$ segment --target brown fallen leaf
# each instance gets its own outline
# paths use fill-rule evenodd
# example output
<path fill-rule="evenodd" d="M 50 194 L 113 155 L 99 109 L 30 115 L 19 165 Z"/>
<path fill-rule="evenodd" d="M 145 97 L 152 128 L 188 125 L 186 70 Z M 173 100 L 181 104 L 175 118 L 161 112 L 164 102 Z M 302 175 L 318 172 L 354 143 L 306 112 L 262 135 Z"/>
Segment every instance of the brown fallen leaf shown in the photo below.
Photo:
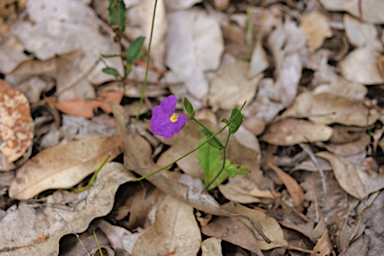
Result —
<path fill-rule="evenodd" d="M 208 97 L 210 105 L 215 108 L 219 107 L 220 109 L 230 110 L 235 107 L 239 107 L 246 101 L 250 102 L 256 94 L 256 89 L 261 79 L 263 78 L 264 74 L 261 73 L 250 79 L 248 77 L 248 71 L 250 67 L 249 63 L 243 61 L 239 61 L 224 68 L 212 81 Z"/>
<path fill-rule="evenodd" d="M 169 196 L 167 196 L 157 209 L 155 220 L 153 224 L 138 237 L 133 247 L 132 254 L 133 256 L 150 255 L 164 255 L 170 252 L 175 252 L 171 255 L 196 255 L 200 249 L 201 235 L 200 231 L 193 213 L 193 209 L 192 207 Z"/>
<path fill-rule="evenodd" d="M 98 108 L 102 108 L 106 114 L 113 112 L 106 101 L 113 102 L 117 104 L 121 102 L 123 95 L 124 97 L 124 92 L 114 92 L 111 91 L 107 92 L 103 92 L 97 99 L 99 100 L 94 100 L 88 101 L 84 99 L 71 99 L 58 102 L 54 102 L 51 98 L 44 98 L 49 105 L 53 105 L 61 111 L 67 114 L 86 118 L 90 118 L 94 117 L 94 110 Z"/>
<path fill-rule="evenodd" d="M 203 241 L 201 246 L 202 256 L 223 256 L 222 254 L 221 239 L 218 239 L 214 237 L 212 237 Z"/>
<path fill-rule="evenodd" d="M 294 104 L 283 113 L 281 117 L 290 117 L 307 118 L 313 122 L 318 123 L 325 124 L 340 123 L 338 124 L 361 126 L 367 126 L 373 124 L 379 118 L 380 114 L 374 109 L 369 110 L 364 105 L 350 100 L 344 97 L 328 93 L 314 94 L 309 91 L 302 93 L 296 97 Z"/>
<path fill-rule="evenodd" d="M 318 242 L 313 249 L 313 251 L 318 252 L 320 253 L 311 253 L 311 256 L 326 256 L 330 254 L 332 252 L 333 248 L 333 247 L 332 243 L 328 234 L 328 230 L 327 228 Z"/>
<path fill-rule="evenodd" d="M 63 236 L 74 232 L 79 233 L 83 232 L 87 229 L 90 222 L 95 218 L 107 215 L 111 210 L 113 206 L 115 198 L 115 194 L 120 185 L 135 178 L 133 174 L 125 169 L 120 163 L 107 163 L 100 171 L 95 181 L 95 185 L 88 190 L 76 194 L 65 191 L 58 191 L 46 198 L 47 204 L 36 210 L 33 206 L 23 205 L 16 210 L 7 214 L 0 223 L 0 230 L 5 231 L 0 234 L 0 250 L 3 255 L 12 256 L 17 256 L 42 255 L 58 255 L 59 251 L 59 241 Z M 39 243 L 34 242 L 42 236 L 46 236 L 46 241 Z M 66 206 L 67 203 L 75 205 L 74 207 Z"/>
<path fill-rule="evenodd" d="M 223 209 L 229 212 L 240 214 L 248 216 L 256 222 L 260 227 L 260 228 L 271 241 L 269 244 L 258 234 L 250 222 L 245 219 L 240 219 L 253 233 L 257 241 L 259 247 L 263 250 L 267 250 L 278 247 L 283 247 L 287 245 L 287 241 L 284 240 L 283 232 L 280 226 L 276 220 L 258 211 L 254 210 L 233 202 L 230 202 L 221 206 Z"/>
<path fill-rule="evenodd" d="M 368 46 L 357 48 L 350 52 L 343 60 L 338 63 L 342 76 L 346 79 L 352 81 L 368 85 L 375 84 L 380 84 L 384 83 L 384 78 L 381 76 L 376 56 L 376 52 Z"/>
<path fill-rule="evenodd" d="M 316 156 L 323 158 L 327 160 L 331 163 L 335 176 L 340 185 L 346 192 L 355 197 L 359 199 L 362 199 L 371 193 L 379 190 L 384 188 L 384 173 L 380 173 L 369 171 L 363 168 L 363 166 L 354 164 L 347 159 L 343 157 L 332 154 L 324 151 L 316 153 Z"/>
<path fill-rule="evenodd" d="M 9 192 L 10 197 L 22 200 L 26 200 L 31 198 L 43 191 L 48 189 L 69 188 L 80 182 L 80 181 L 93 172 L 99 167 L 107 155 L 111 153 L 111 159 L 123 152 L 125 146 L 123 141 L 121 135 L 115 135 L 113 136 L 105 136 L 87 140 L 82 140 L 56 146 L 47 150 L 42 151 L 27 162 L 20 168 L 10 187 Z"/>
<path fill-rule="evenodd" d="M 309 38 L 307 42 L 308 47 L 311 52 L 315 52 L 319 48 L 321 47 L 325 39 L 332 36 L 332 31 L 329 24 L 329 20 L 323 13 L 317 12 L 309 12 L 311 13 L 304 14 L 300 22 L 300 28 Z"/>
<path fill-rule="evenodd" d="M 231 243 L 258 254 L 259 255 L 263 255 L 258 245 L 257 246 L 257 241 L 254 235 L 246 225 L 242 221 L 237 218 L 231 217 L 219 217 L 219 218 L 211 222 L 206 226 L 201 228 L 201 231 L 204 235 L 217 238 Z"/>
<path fill-rule="evenodd" d="M 96 224 L 103 232 L 107 237 L 115 253 L 122 256 L 129 256 L 129 254 L 126 250 L 122 242 L 122 237 L 125 235 L 131 235 L 131 232 L 127 230 L 124 228 L 117 226 L 115 226 L 102 219 L 98 219 L 97 221 L 96 219 Z"/>
<path fill-rule="evenodd" d="M 369 240 L 370 240 L 368 236 L 366 235 L 362 235 L 351 244 L 347 249 L 340 253 L 340 256 L 359 255 L 365 256 L 368 255 L 368 250 L 370 242 Z"/>
<path fill-rule="evenodd" d="M 285 146 L 289 146 L 305 142 L 311 142 L 326 141 L 330 139 L 333 133 L 333 129 L 326 125 L 313 123 L 308 121 L 303 120 L 299 120 L 288 118 L 277 122 L 268 127 L 264 133 L 259 139 L 267 142 L 274 145 Z"/>
<path fill-rule="evenodd" d="M 295 205 L 298 209 L 298 212 L 302 212 L 304 208 L 301 204 L 303 199 L 304 194 L 303 191 L 297 181 L 288 174 L 281 170 L 281 169 L 274 165 L 269 163 L 268 166 L 275 171 L 278 176 L 284 184 L 286 187 L 290 195 L 294 201 Z"/>
<path fill-rule="evenodd" d="M 7 158 L 10 164 L 22 156 L 28 148 L 32 145 L 33 136 L 33 121 L 31 116 L 29 103 L 26 97 L 20 92 L 13 89 L 13 87 L 3 80 L 0 80 L 0 133 L 1 143 L 0 150 Z"/>

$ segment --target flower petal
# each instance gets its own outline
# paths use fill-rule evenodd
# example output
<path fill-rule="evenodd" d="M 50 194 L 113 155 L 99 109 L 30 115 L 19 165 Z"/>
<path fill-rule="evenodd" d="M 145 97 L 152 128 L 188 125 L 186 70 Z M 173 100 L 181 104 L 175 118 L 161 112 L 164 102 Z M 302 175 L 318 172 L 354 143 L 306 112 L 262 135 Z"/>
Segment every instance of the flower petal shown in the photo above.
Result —
<path fill-rule="evenodd" d="M 179 133 L 181 129 L 188 120 L 188 118 L 186 114 L 182 114 L 184 115 L 179 116 L 176 122 L 173 123 L 173 125 L 172 129 L 173 133 Z"/>
<path fill-rule="evenodd" d="M 175 96 L 171 95 L 166 98 L 165 98 L 161 101 L 160 106 L 163 107 L 164 111 L 170 115 L 171 116 L 175 110 L 176 106 L 177 98 Z"/>

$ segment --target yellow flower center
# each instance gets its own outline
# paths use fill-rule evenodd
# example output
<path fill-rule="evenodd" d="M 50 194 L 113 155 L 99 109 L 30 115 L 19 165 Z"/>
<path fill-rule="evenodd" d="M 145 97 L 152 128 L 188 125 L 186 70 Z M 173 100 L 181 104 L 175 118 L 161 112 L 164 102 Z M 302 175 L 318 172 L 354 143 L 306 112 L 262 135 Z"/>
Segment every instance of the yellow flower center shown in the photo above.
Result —
<path fill-rule="evenodd" d="M 172 122 L 176 122 L 177 120 L 177 115 L 174 113 L 170 118 L 171 123 Z"/>

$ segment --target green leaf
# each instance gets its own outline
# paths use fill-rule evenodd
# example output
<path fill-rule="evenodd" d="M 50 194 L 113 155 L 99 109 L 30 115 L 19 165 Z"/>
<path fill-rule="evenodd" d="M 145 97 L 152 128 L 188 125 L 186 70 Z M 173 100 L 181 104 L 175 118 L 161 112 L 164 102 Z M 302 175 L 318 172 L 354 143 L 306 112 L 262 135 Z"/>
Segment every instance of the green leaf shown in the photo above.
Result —
<path fill-rule="evenodd" d="M 216 176 L 220 170 L 222 166 L 223 162 L 222 157 L 219 150 L 210 146 L 206 143 L 200 148 L 199 148 L 197 157 L 204 172 L 205 176 L 204 185 L 207 186 Z M 210 190 L 216 187 L 226 180 L 228 176 L 225 172 L 222 172 L 218 178 L 215 181 L 207 190 Z M 199 141 L 199 145 L 206 141 L 206 138 Z M 225 165 L 230 164 L 228 159 Z"/>
<path fill-rule="evenodd" d="M 127 10 L 126 8 L 123 0 L 109 0 L 109 5 L 108 7 L 110 24 L 113 29 L 116 33 L 120 35 L 124 32 L 126 25 L 126 14 Z"/>
<path fill-rule="evenodd" d="M 236 133 L 239 128 L 243 122 L 243 117 L 245 116 L 241 113 L 239 113 L 235 118 L 229 125 L 228 127 L 230 135 Z M 231 115 L 230 119 L 234 119 L 232 118 L 240 111 L 239 108 L 236 107 L 232 109 Z M 228 122 L 230 121 L 224 118 L 220 121 L 227 124 L 230 123 Z"/>
<path fill-rule="evenodd" d="M 103 68 L 102 71 L 103 72 L 107 74 L 115 76 L 117 79 L 119 76 L 119 74 L 117 70 L 113 68 L 107 67 L 108 68 Z"/>
<path fill-rule="evenodd" d="M 183 103 L 183 107 L 185 114 L 187 114 L 189 120 L 192 120 L 194 118 L 195 114 L 194 108 L 193 107 L 190 101 L 185 97 L 184 98 Z"/>
<path fill-rule="evenodd" d="M 247 174 L 251 171 L 246 168 L 246 167 L 239 165 L 229 165 L 225 167 L 224 171 L 232 178 L 233 178 L 238 174 Z"/>
<path fill-rule="evenodd" d="M 217 149 L 221 150 L 224 148 L 220 145 L 224 145 L 223 144 L 220 139 L 215 136 L 215 137 L 209 140 L 208 143 L 211 146 Z M 211 137 L 214 133 L 209 129 L 203 128 L 205 127 L 200 127 L 200 131 L 203 132 L 207 139 Z"/>
<path fill-rule="evenodd" d="M 141 49 L 145 39 L 146 38 L 141 36 L 137 38 L 130 44 L 130 45 L 127 51 L 126 56 L 126 62 L 129 63 L 133 63 L 139 59 L 143 56 L 143 52 Z"/>

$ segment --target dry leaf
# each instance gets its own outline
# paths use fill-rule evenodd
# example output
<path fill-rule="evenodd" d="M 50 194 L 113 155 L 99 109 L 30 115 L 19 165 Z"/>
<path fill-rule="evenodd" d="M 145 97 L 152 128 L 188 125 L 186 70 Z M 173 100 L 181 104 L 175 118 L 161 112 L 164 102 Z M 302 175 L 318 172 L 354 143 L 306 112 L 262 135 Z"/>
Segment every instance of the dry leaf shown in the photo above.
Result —
<path fill-rule="evenodd" d="M 7 214 L 0 223 L 0 230 L 3 230 L 0 236 L 0 251 L 3 251 L 3 255 L 13 256 L 46 255 L 58 255 L 59 251 L 59 240 L 65 235 L 74 232 L 80 233 L 85 231 L 88 227 L 89 223 L 95 218 L 104 216 L 110 212 L 113 206 L 116 191 L 121 184 L 126 182 L 135 178 L 132 174 L 125 169 L 121 164 L 115 163 L 107 163 L 100 171 L 95 181 L 95 185 L 89 189 L 78 194 L 71 193 L 66 191 L 57 191 L 53 195 L 46 197 L 47 205 L 38 210 L 31 206 L 21 206 L 16 210 Z M 46 236 L 45 242 L 40 243 L 34 242 L 43 236 Z M 65 205 L 66 203 L 75 205 L 74 208 Z"/>
<path fill-rule="evenodd" d="M 208 92 L 208 82 L 203 71 L 214 70 L 219 67 L 221 54 L 223 53 L 224 45 L 219 24 L 217 20 L 212 17 L 207 15 L 204 11 L 195 8 L 190 10 L 171 13 L 168 17 L 168 21 L 169 27 L 167 32 L 166 53 L 166 64 L 172 70 L 182 76 L 186 87 L 189 93 L 198 99 L 204 98 Z"/>
<path fill-rule="evenodd" d="M 367 45 L 371 46 L 372 48 L 381 52 L 383 49 L 383 44 L 379 41 L 376 28 L 373 24 L 360 22 L 359 20 L 347 14 L 344 14 L 343 19 L 346 34 L 350 43 L 356 47 L 361 47 Z"/>
<path fill-rule="evenodd" d="M 309 12 L 311 13 L 304 14 L 301 20 L 300 24 L 300 28 L 309 38 L 307 42 L 308 47 L 311 52 L 315 52 L 319 48 L 321 47 L 325 39 L 333 35 L 332 31 L 329 25 L 329 20 L 323 13 L 317 12 Z"/>
<path fill-rule="evenodd" d="M 239 246 L 243 248 L 251 251 L 255 253 L 260 252 L 260 248 L 257 245 L 257 241 L 254 235 L 246 225 L 237 218 L 231 217 L 219 217 L 219 218 L 211 222 L 206 226 L 201 228 L 201 231 L 204 235 L 214 237 L 231 243 Z"/>
<path fill-rule="evenodd" d="M 20 41 L 16 36 L 11 36 L 11 35 L 6 38 L 5 37 L 3 42 L 0 46 L 0 71 L 4 74 L 8 74 L 11 72 L 22 62 L 30 59 L 23 51 L 23 46 Z"/>
<path fill-rule="evenodd" d="M 269 63 L 266 52 L 262 46 L 262 42 L 261 40 L 257 40 L 255 47 L 252 54 L 248 76 L 250 78 L 252 78 L 256 76 L 265 70 L 269 65 Z"/>
<path fill-rule="evenodd" d="M 205 239 L 202 243 L 201 246 L 202 256 L 222 256 L 221 239 L 218 239 L 214 237 L 210 237 L 212 238 Z"/>
<path fill-rule="evenodd" d="M 254 228 L 250 223 L 250 222 L 245 219 L 240 219 L 253 233 L 256 238 L 258 245 L 262 250 L 266 250 L 287 245 L 287 243 L 284 239 L 283 232 L 280 226 L 276 220 L 260 212 L 243 206 L 232 202 L 230 202 L 222 206 L 223 209 L 229 212 L 240 214 L 248 216 L 253 219 L 264 233 L 272 242 L 269 244 L 258 234 Z"/>
<path fill-rule="evenodd" d="M 353 101 L 362 101 L 366 95 L 368 91 L 368 90 L 365 86 L 355 82 L 349 82 L 345 80 L 340 77 L 340 81 L 332 83 L 319 85 L 312 91 L 314 94 L 329 93 L 330 93 L 345 97 Z"/>
<path fill-rule="evenodd" d="M 0 80 L 0 137 L 1 143 L 0 150 L 7 158 L 10 164 L 22 156 L 27 149 L 32 145 L 33 135 L 33 121 L 31 117 L 29 102 L 25 96 L 18 91 L 13 89 L 12 86 L 3 80 Z"/>
<path fill-rule="evenodd" d="M 168 10 L 176 11 L 177 10 L 185 10 L 190 8 L 196 4 L 202 2 L 202 0 L 165 0 L 165 4 Z"/>
<path fill-rule="evenodd" d="M 288 118 L 275 123 L 268 127 L 263 135 L 259 139 L 267 142 L 274 145 L 285 146 L 289 146 L 305 142 L 309 142 L 326 141 L 330 139 L 334 130 L 330 127 L 322 124 L 318 124 L 303 120 L 299 120 Z"/>
<path fill-rule="evenodd" d="M 384 18 L 381 11 L 384 9 L 384 2 L 381 0 L 372 0 L 362 3 L 361 2 L 362 7 L 361 11 L 362 19 L 370 22 L 380 24 L 384 23 Z M 349 13 L 358 18 L 360 17 L 359 10 L 359 0 L 351 0 L 347 1 L 343 0 L 320 0 L 321 4 L 329 11 L 345 11 Z"/>
<path fill-rule="evenodd" d="M 48 189 L 69 188 L 78 183 L 87 176 L 92 173 L 98 168 L 109 153 L 111 153 L 111 160 L 124 151 L 124 142 L 120 134 L 113 136 L 106 136 L 93 139 L 77 141 L 58 146 L 42 151 L 31 159 L 20 168 L 9 190 L 10 197 L 22 200 L 26 200 L 31 198 L 43 191 Z"/>
<path fill-rule="evenodd" d="M 102 219 L 98 219 L 97 221 L 96 219 L 96 224 L 107 237 L 115 253 L 122 256 L 127 256 L 129 255 L 124 246 L 122 242 L 122 237 L 126 235 L 128 236 L 132 233 L 124 228 L 117 226 L 115 226 Z"/>
<path fill-rule="evenodd" d="M 348 80 L 368 85 L 375 84 L 380 84 L 384 83 L 384 79 L 381 75 L 379 69 L 376 54 L 368 45 L 363 47 L 357 48 L 350 52 L 343 60 L 338 63 L 340 71 L 344 78 Z"/>
<path fill-rule="evenodd" d="M 328 160 L 332 164 L 334 174 L 340 185 L 346 192 L 355 197 L 359 199 L 362 199 L 371 193 L 379 190 L 384 188 L 384 173 L 379 173 L 371 171 L 366 170 L 360 165 L 356 165 L 352 163 L 347 159 L 343 157 L 334 155 L 330 153 L 326 152 L 318 152 L 315 156 L 321 157 Z"/>
<path fill-rule="evenodd" d="M 313 249 L 313 251 L 317 252 L 321 252 L 319 253 L 312 253 L 311 256 L 319 255 L 320 256 L 326 256 L 330 254 L 333 249 L 333 245 L 328 234 L 328 230 L 327 228 L 318 242 Z"/>
<path fill-rule="evenodd" d="M 264 75 L 265 74 L 260 74 L 255 77 L 251 79 L 248 79 L 248 71 L 250 67 L 249 63 L 243 61 L 239 61 L 226 67 L 213 79 L 210 90 L 209 95 L 209 103 L 212 107 L 216 108 L 218 107 L 222 109 L 229 110 L 235 107 L 241 107 L 244 103 L 246 101 L 250 102 L 256 94 L 256 89 L 258 84 Z"/>
<path fill-rule="evenodd" d="M 314 94 L 308 91 L 309 92 L 304 92 L 297 96 L 293 105 L 282 114 L 282 117 L 292 117 L 307 118 L 313 122 L 317 123 L 328 124 L 337 123 L 346 125 L 367 126 L 373 124 L 378 119 L 380 114 L 375 110 L 370 110 L 361 104 L 340 96 L 328 93 Z"/>
<path fill-rule="evenodd" d="M 369 245 L 370 243 L 369 238 L 367 235 L 363 235 L 360 237 L 355 241 L 345 250 L 341 253 L 340 252 L 340 256 L 359 255 L 369 255 L 368 252 Z"/>
<path fill-rule="evenodd" d="M 20 38 L 26 49 L 35 55 L 39 60 L 46 60 L 55 56 L 75 51 L 80 49 L 83 53 L 78 60 L 80 72 L 86 73 L 94 64 L 101 54 L 109 54 L 118 53 L 120 49 L 119 45 L 111 40 L 112 31 L 111 28 L 98 18 L 96 14 L 87 3 L 82 1 L 48 2 L 41 0 L 31 2 L 27 2 L 27 6 L 26 10 L 29 18 L 34 23 L 19 21 L 12 25 L 13 33 Z M 94 84 L 100 84 L 111 79 L 110 75 L 105 74 L 100 70 L 106 66 L 100 62 L 91 74 L 87 76 L 87 80 Z M 104 60 L 109 67 L 113 67 L 118 69 L 119 73 L 123 74 L 121 61 L 117 58 L 113 58 Z M 102 28 L 103 34 L 99 29 Z M 58 35 L 58 31 L 61 31 Z"/>
<path fill-rule="evenodd" d="M 151 226 L 138 237 L 133 247 L 132 254 L 133 256 L 138 255 L 164 255 L 170 252 L 175 252 L 171 255 L 196 255 L 200 248 L 201 236 L 200 231 L 193 213 L 193 209 L 192 207 L 169 196 L 168 195 L 159 206 L 156 213 L 155 221 L 152 226 Z"/>
<path fill-rule="evenodd" d="M 299 213 L 303 211 L 303 206 L 301 205 L 303 198 L 304 194 L 303 191 L 297 181 L 288 174 L 286 173 L 276 166 L 269 164 L 268 166 L 274 170 L 280 179 L 284 184 L 288 191 L 288 192 L 294 201 L 295 205 L 298 209 Z"/>

